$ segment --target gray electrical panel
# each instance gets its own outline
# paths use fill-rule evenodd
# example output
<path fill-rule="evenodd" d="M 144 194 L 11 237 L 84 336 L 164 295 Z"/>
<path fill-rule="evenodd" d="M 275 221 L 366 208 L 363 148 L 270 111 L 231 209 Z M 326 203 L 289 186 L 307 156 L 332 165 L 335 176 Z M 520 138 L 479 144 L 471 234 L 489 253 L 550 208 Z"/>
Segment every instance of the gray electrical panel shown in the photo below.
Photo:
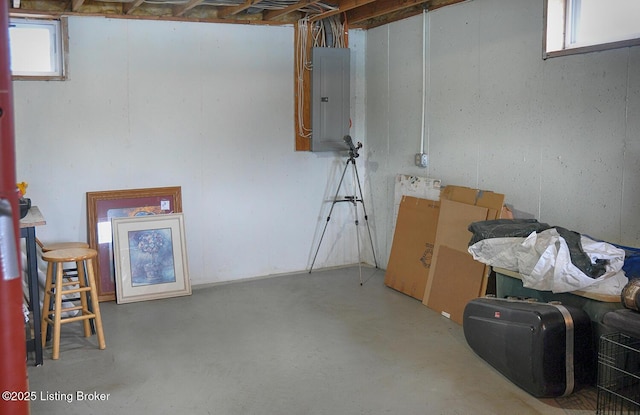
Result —
<path fill-rule="evenodd" d="M 350 50 L 346 48 L 324 48 L 314 47 L 312 51 L 312 64 L 311 75 L 312 79 L 311 98 L 311 127 L 312 131 L 311 146 L 311 151 L 317 152 L 326 151 L 343 151 L 349 149 L 342 138 L 349 134 L 350 122 Z"/>

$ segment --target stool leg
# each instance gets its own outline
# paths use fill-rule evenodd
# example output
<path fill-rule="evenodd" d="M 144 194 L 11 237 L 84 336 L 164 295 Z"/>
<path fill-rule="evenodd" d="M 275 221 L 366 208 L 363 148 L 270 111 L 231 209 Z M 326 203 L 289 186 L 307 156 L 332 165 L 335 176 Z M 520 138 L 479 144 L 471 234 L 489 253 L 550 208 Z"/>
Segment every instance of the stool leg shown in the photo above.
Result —
<path fill-rule="evenodd" d="M 76 262 L 78 283 L 79 288 L 87 287 L 87 283 L 86 276 L 84 270 L 84 266 L 83 261 Z M 82 307 L 81 313 L 84 315 L 90 313 L 88 306 L 87 297 L 86 292 L 80 292 L 80 300 Z M 89 337 L 91 334 L 91 330 L 89 322 L 89 319 L 83 320 L 84 332 L 84 337 Z"/>
<path fill-rule="evenodd" d="M 89 286 L 89 282 L 87 277 L 86 274 L 86 262 L 84 261 L 77 266 L 81 266 L 84 277 L 85 286 Z M 90 293 L 87 292 L 86 295 L 88 307 L 88 311 L 93 314 L 93 308 Z M 95 319 L 88 319 L 88 320 L 90 327 L 91 335 L 95 335 L 96 334 L 95 327 Z"/>
<path fill-rule="evenodd" d="M 45 284 L 43 304 L 42 308 L 41 327 L 41 334 L 42 344 L 43 348 L 46 344 L 46 335 L 47 335 L 48 322 L 47 318 L 50 318 L 51 308 L 51 292 L 52 286 L 53 270 L 56 264 L 49 262 L 47 268 L 47 272 Z"/>
<path fill-rule="evenodd" d="M 86 264 L 86 271 L 91 289 L 90 291 L 91 300 L 93 308 L 93 312 L 95 315 L 95 320 L 96 330 L 99 347 L 99 349 L 105 349 L 106 345 L 104 337 L 100 309 L 98 300 L 96 284 L 93 270 L 93 266 L 92 259 L 87 259 Z"/>
<path fill-rule="evenodd" d="M 53 346 L 52 359 L 56 361 L 59 357 L 60 336 L 61 328 L 62 302 L 62 295 L 63 273 L 63 269 L 62 264 L 58 264 L 56 268 L 55 298 L 54 321 L 54 331 Z"/>

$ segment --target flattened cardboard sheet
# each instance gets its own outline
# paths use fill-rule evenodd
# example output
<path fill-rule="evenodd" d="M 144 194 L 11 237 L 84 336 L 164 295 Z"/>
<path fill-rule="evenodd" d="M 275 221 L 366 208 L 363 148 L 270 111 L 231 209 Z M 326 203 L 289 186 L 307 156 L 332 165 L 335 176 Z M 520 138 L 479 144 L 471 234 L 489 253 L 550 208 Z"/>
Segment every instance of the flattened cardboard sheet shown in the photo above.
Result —
<path fill-rule="evenodd" d="M 474 260 L 467 250 L 472 235 L 467 228 L 472 222 L 500 218 L 505 196 L 499 193 L 457 186 L 446 186 L 441 193 L 441 206 L 432 263 L 422 303 L 461 324 L 464 307 L 469 300 L 484 295 L 487 285 L 489 267 Z"/>
<path fill-rule="evenodd" d="M 438 260 L 433 266 L 432 294 L 429 300 L 428 307 L 442 314 L 459 324 L 462 324 L 464 308 L 469 301 L 478 297 L 483 285 L 484 264 L 474 260 L 470 254 L 456 250 L 444 245 L 439 245 Z"/>
<path fill-rule="evenodd" d="M 407 196 L 403 196 L 400 203 L 391 251 L 384 282 L 389 287 L 422 301 L 424 294 L 432 259 L 439 213 L 439 202 L 435 201 Z"/>
<path fill-rule="evenodd" d="M 445 246 L 467 255 L 475 262 L 467 251 L 468 243 L 473 235 L 467 228 L 472 222 L 486 220 L 490 210 L 484 207 L 475 206 L 446 199 L 442 199 L 441 204 L 434 250 L 434 255 L 423 298 L 423 303 L 431 308 L 431 301 L 436 298 L 447 294 L 447 292 L 434 291 L 434 280 L 437 278 L 447 281 L 456 286 L 458 282 L 453 280 L 458 276 L 448 276 L 442 273 L 435 275 L 436 265 L 441 261 L 447 261 L 451 260 L 451 255 L 441 259 L 440 256 L 440 247 Z M 484 263 L 482 266 L 480 274 L 475 276 L 479 280 L 481 284 L 484 277 Z M 442 301 L 453 302 L 457 301 L 456 296 L 444 299 L 438 298 L 438 301 Z M 435 287 L 442 287 L 442 284 L 436 284 Z M 455 263 L 451 266 L 458 266 Z"/>
<path fill-rule="evenodd" d="M 440 201 L 440 194 L 441 180 L 424 177 L 400 174 L 399 173 L 396 177 L 394 189 L 394 201 L 393 226 L 392 228 L 395 232 L 395 226 L 398 215 L 399 206 L 403 196 L 409 196 L 422 199 L 427 199 L 436 201 Z"/>

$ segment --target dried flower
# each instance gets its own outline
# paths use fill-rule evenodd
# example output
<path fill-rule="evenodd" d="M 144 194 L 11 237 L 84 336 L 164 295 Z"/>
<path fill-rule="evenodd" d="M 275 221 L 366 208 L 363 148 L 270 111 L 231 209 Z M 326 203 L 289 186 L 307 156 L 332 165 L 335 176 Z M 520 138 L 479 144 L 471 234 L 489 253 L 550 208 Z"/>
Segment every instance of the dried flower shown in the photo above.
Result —
<path fill-rule="evenodd" d="M 28 183 L 23 181 L 24 182 L 17 183 L 17 189 L 19 190 L 20 196 L 20 197 L 24 197 L 25 193 L 26 195 L 26 190 L 28 186 Z"/>

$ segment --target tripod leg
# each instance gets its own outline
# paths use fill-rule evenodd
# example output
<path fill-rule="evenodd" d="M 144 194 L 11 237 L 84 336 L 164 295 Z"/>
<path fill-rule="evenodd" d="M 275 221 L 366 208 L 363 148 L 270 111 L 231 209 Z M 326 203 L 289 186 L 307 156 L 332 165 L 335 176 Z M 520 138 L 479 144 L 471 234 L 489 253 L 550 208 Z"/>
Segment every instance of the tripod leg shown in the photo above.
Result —
<path fill-rule="evenodd" d="M 359 279 L 361 287 L 363 285 L 362 274 L 362 262 L 361 258 L 360 239 L 358 212 L 357 202 L 354 198 L 353 206 L 354 204 L 355 218 L 355 222 L 357 242 L 358 257 Z"/>
<path fill-rule="evenodd" d="M 356 180 L 360 196 L 360 200 L 363 208 L 364 217 L 366 224 L 370 241 L 372 253 L 374 261 L 375 267 L 378 268 L 377 260 L 376 258 L 373 241 L 371 231 L 369 226 L 368 217 L 364 201 L 362 190 L 360 183 L 357 167 L 354 161 L 354 167 L 356 178 Z"/>
<path fill-rule="evenodd" d="M 324 236 L 329 222 L 331 217 L 331 215 L 337 201 L 339 192 L 350 160 L 347 160 L 338 185 L 333 200 L 331 208 L 326 220 L 324 228 L 313 259 L 311 266 L 308 273 L 311 273 L 317 257 Z"/>
<path fill-rule="evenodd" d="M 321 244 L 327 228 L 328 224 L 330 220 L 330 213 L 325 223 L 325 225 L 319 242 L 309 271 L 309 273 L 311 273 L 317 257 Z M 333 204 L 331 209 L 332 210 L 333 208 Z"/>

